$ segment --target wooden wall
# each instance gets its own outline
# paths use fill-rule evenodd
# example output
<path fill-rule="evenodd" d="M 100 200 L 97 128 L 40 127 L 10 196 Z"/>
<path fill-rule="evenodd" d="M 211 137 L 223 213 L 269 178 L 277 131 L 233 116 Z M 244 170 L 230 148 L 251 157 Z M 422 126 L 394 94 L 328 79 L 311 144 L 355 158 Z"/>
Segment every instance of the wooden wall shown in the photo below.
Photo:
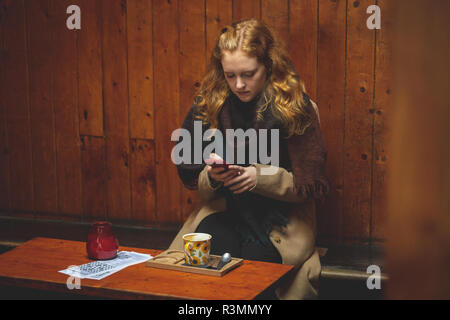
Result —
<path fill-rule="evenodd" d="M 390 30 L 391 0 L 183 0 L 0 0 L 1 99 L 0 110 L 0 207 L 4 215 L 89 221 L 99 219 L 142 225 L 168 225 L 181 223 L 198 201 L 194 192 L 183 189 L 170 158 L 172 131 L 180 126 L 205 70 L 206 62 L 219 30 L 234 20 L 253 16 L 265 21 L 285 43 L 311 97 L 319 104 L 324 136 L 329 151 L 327 169 L 332 188 L 330 196 L 318 213 L 319 236 L 322 241 L 367 243 L 385 239 L 385 177 L 390 161 L 384 146 L 390 134 L 385 120 L 390 116 Z M 66 8 L 73 3 L 81 7 L 81 30 L 71 31 L 66 28 Z M 370 30 L 366 28 L 367 6 L 377 4 L 381 7 L 382 30 Z"/>

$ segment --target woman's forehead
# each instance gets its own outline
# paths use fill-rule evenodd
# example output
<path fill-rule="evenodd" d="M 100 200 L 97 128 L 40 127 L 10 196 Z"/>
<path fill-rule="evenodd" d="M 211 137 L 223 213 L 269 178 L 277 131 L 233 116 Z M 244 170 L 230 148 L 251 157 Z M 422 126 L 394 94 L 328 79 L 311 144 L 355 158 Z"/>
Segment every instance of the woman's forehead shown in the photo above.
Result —
<path fill-rule="evenodd" d="M 224 51 L 222 57 L 222 61 L 221 59 L 223 70 L 226 72 L 236 72 L 249 71 L 254 70 L 261 66 L 256 57 L 249 56 L 239 50 L 237 50 L 232 52 L 228 51 Z"/>

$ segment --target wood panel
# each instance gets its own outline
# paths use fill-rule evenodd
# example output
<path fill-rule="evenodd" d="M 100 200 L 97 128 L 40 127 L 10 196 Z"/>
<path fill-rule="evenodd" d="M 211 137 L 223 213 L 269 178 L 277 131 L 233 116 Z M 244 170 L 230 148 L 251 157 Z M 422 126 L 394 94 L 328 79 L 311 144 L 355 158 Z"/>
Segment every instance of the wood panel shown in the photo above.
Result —
<path fill-rule="evenodd" d="M 180 30 L 179 34 L 180 40 L 180 118 L 179 128 L 183 121 L 192 105 L 196 91 L 199 87 L 205 71 L 206 40 L 205 33 L 205 23 L 204 16 L 205 8 L 203 0 L 197 0 L 193 1 L 182 1 L 180 4 Z M 199 197 L 196 190 L 195 192 L 183 187 L 181 201 L 183 221 L 199 202 Z"/>
<path fill-rule="evenodd" d="M 2 99 L 0 99 L 0 211 L 5 215 L 9 215 L 10 205 L 10 197 L 9 192 L 10 188 L 9 174 L 10 170 L 9 163 L 9 155 L 8 144 L 7 127 L 8 123 L 7 121 L 6 106 Z M 4 38 L 5 19 L 2 17 L 6 14 L 5 9 L 0 9 L 0 57 L 2 60 L 6 58 L 6 49 Z M 4 97 L 6 94 L 6 79 L 4 76 L 4 68 L 3 64 L 0 68 L 0 97 Z M 0 8 L 2 4 L 0 1 Z"/>
<path fill-rule="evenodd" d="M 28 30 L 28 49 L 30 88 L 31 129 L 34 193 L 35 211 L 44 214 L 57 214 L 58 207 L 56 160 L 55 135 L 55 122 L 51 83 L 54 69 L 52 65 L 54 57 L 52 47 L 52 41 L 53 33 L 49 8 L 49 2 L 45 0 L 38 0 L 26 2 Z"/>
<path fill-rule="evenodd" d="M 153 84 L 152 19 L 152 1 L 127 1 L 128 69 L 130 129 L 130 138 L 152 139 L 154 135 Z M 131 219 L 137 222 L 154 223 L 156 219 L 155 206 L 155 189 L 154 146 L 153 141 L 132 139 L 131 144 L 131 198 L 132 208 Z"/>
<path fill-rule="evenodd" d="M 236 21 L 244 19 L 251 18 L 261 19 L 261 0 L 233 0 L 233 21 Z"/>
<path fill-rule="evenodd" d="M 81 10 L 81 30 L 77 30 L 78 70 L 78 89 L 80 134 L 85 135 L 100 136 L 104 136 L 103 101 L 103 77 L 102 54 L 102 4 L 101 0 L 77 0 Z"/>
<path fill-rule="evenodd" d="M 83 211 L 82 218 L 84 221 L 103 220 L 107 219 L 107 177 L 106 164 L 105 139 L 100 137 L 81 136 L 80 140 L 81 144 L 81 156 L 82 178 L 82 197 Z"/>
<path fill-rule="evenodd" d="M 152 14 L 152 2 L 147 0 L 127 0 L 127 27 L 128 69 L 129 97 L 130 129 L 130 138 L 154 139 L 153 77 Z"/>
<path fill-rule="evenodd" d="M 179 107 L 180 103 L 179 72 L 179 58 L 178 1 L 157 1 L 153 3 L 154 41 L 154 77 L 159 80 L 155 82 L 155 132 L 159 133 L 155 136 L 156 158 L 156 175 L 157 205 L 156 209 L 158 222 L 165 223 L 181 221 L 181 186 L 176 169 L 171 160 L 170 156 L 173 145 L 170 140 L 172 132 L 180 126 Z"/>
<path fill-rule="evenodd" d="M 327 174 L 331 183 L 331 194 L 318 211 L 319 238 L 335 242 L 383 240 L 386 215 L 386 185 L 390 156 L 386 148 L 391 129 L 388 123 L 393 107 L 391 100 L 391 46 L 392 4 L 384 0 L 377 1 L 382 10 L 382 29 L 377 31 L 366 29 L 367 7 L 376 1 L 316 0 L 183 0 L 159 1 L 137 0 L 76 0 L 82 11 L 82 30 L 70 31 L 65 27 L 67 1 L 48 0 L 24 1 L 0 0 L 2 74 L 0 80 L 2 85 L 0 141 L 2 192 L 0 206 L 14 214 L 39 212 L 39 217 L 52 216 L 120 220 L 146 224 L 182 223 L 198 201 L 196 193 L 183 189 L 170 155 L 173 145 L 170 141 L 171 132 L 180 126 L 191 105 L 213 46 L 222 28 L 235 20 L 251 17 L 262 18 L 287 45 L 295 67 L 305 82 L 309 96 L 318 103 L 323 134 L 328 150 Z"/>
<path fill-rule="evenodd" d="M 210 0 L 206 2 L 206 52 L 208 61 L 209 63 L 209 58 L 214 47 L 221 30 L 226 26 L 232 24 L 233 14 L 233 0 Z"/>
<path fill-rule="evenodd" d="M 387 183 L 391 157 L 388 151 L 388 144 L 391 139 L 392 130 L 390 120 L 393 113 L 393 71 L 394 67 L 392 59 L 392 49 L 395 6 L 388 0 L 379 0 L 378 3 L 382 14 L 381 19 L 382 24 L 381 29 L 376 31 L 376 72 L 374 102 L 374 128 L 372 168 L 373 172 L 372 187 L 372 198 L 371 205 L 372 209 L 371 220 L 371 240 L 384 239 L 387 219 Z"/>
<path fill-rule="evenodd" d="M 289 32 L 290 54 L 293 63 L 302 80 L 303 80 L 308 94 L 313 101 L 316 101 L 317 79 L 317 58 L 318 24 L 318 0 L 291 0 L 289 3 Z"/>
<path fill-rule="evenodd" d="M 0 212 L 6 215 L 9 215 L 10 207 L 10 198 L 9 193 L 10 187 L 9 174 L 10 170 L 9 163 L 7 130 L 7 126 L 6 111 L 3 104 L 0 100 L 0 165 L 0 182 Z M 1 88 L 0 90 L 0 94 L 3 94 Z M 0 78 L 0 84 L 2 81 Z"/>
<path fill-rule="evenodd" d="M 270 27 L 272 31 L 279 40 L 286 50 L 289 50 L 289 9 L 289 0 L 261 0 L 261 17 L 262 21 L 266 23 Z"/>
<path fill-rule="evenodd" d="M 322 239 L 330 238 L 334 242 L 342 239 L 343 193 L 344 186 L 343 175 L 343 155 L 342 151 L 344 139 L 344 104 L 345 82 L 345 67 L 346 49 L 345 45 L 346 23 L 346 1 L 340 0 L 335 1 L 319 0 L 319 36 L 318 43 L 317 102 L 320 110 L 321 120 L 321 126 L 328 153 L 326 170 L 330 183 L 330 193 L 325 204 L 321 206 L 317 215 L 318 219 L 318 232 Z"/>
<path fill-rule="evenodd" d="M 33 176 L 32 165 L 29 99 L 28 64 L 27 55 L 27 33 L 25 21 L 25 12 L 24 1 L 2 1 L 2 16 L 1 20 L 3 40 L 2 61 L 2 75 L 0 79 L 2 90 L 2 99 L 7 125 L 7 154 L 9 158 L 9 167 L 8 178 L 4 181 L 9 181 L 9 195 L 11 206 L 11 210 L 17 214 L 22 213 L 32 213 L 34 207 Z"/>
<path fill-rule="evenodd" d="M 107 210 L 109 219 L 130 219 L 131 214 L 130 191 L 130 179 L 129 166 L 130 160 L 129 145 L 128 94 L 127 71 L 127 40 L 126 17 L 126 1 L 114 2 L 104 0 L 102 4 L 103 20 L 103 65 L 104 79 L 103 84 L 106 145 L 106 160 L 108 176 L 107 198 L 108 202 Z"/>
<path fill-rule="evenodd" d="M 143 140 L 133 139 L 131 142 L 131 190 L 132 212 L 131 218 L 133 222 L 149 224 L 154 224 L 157 222 L 156 213 L 155 163 L 155 148 L 153 140 Z"/>
<path fill-rule="evenodd" d="M 374 0 L 348 2 L 347 29 L 346 89 L 345 110 L 344 153 L 344 199 L 343 232 L 346 238 L 353 239 L 369 239 L 370 234 L 371 196 L 371 176 L 373 125 L 374 112 L 373 105 L 374 75 L 374 58 L 375 30 L 368 29 L 366 25 L 367 16 L 366 9 L 369 5 L 376 4 Z"/>
<path fill-rule="evenodd" d="M 67 15 L 63 14 L 66 10 L 73 2 L 72 0 L 50 0 L 50 6 L 51 14 L 54 18 L 52 22 L 52 28 L 54 31 L 53 42 L 53 61 L 52 96 L 55 115 L 55 132 L 57 159 L 56 164 L 58 192 L 58 215 L 77 217 L 79 218 L 82 211 L 81 178 L 81 159 L 79 137 L 77 71 L 77 66 L 76 31 L 70 30 L 66 27 L 66 23 Z"/>

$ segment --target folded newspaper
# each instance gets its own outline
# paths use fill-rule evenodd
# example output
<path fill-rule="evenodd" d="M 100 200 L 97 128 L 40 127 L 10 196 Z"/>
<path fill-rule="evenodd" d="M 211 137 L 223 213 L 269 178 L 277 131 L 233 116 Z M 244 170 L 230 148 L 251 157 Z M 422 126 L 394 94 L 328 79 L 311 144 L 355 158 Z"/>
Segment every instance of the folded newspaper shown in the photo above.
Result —
<path fill-rule="evenodd" d="M 57 271 L 59 272 L 71 276 L 82 279 L 89 279 L 100 280 L 121 270 L 129 266 L 141 263 L 146 261 L 152 258 L 152 256 L 148 254 L 143 254 L 134 252 L 122 251 L 118 253 L 116 258 L 109 260 L 100 261 L 96 261 L 85 264 L 78 266 L 71 266 L 65 270 Z"/>

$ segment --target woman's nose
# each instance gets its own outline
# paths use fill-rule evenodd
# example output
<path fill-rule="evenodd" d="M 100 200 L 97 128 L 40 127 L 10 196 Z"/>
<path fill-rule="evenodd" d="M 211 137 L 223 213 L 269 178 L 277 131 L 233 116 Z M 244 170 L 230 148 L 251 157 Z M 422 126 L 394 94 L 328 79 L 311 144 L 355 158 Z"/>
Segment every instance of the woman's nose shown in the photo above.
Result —
<path fill-rule="evenodd" d="M 237 77 L 236 82 L 236 89 L 240 90 L 241 89 L 245 88 L 245 84 L 243 80 L 241 79 L 243 78 Z"/>

